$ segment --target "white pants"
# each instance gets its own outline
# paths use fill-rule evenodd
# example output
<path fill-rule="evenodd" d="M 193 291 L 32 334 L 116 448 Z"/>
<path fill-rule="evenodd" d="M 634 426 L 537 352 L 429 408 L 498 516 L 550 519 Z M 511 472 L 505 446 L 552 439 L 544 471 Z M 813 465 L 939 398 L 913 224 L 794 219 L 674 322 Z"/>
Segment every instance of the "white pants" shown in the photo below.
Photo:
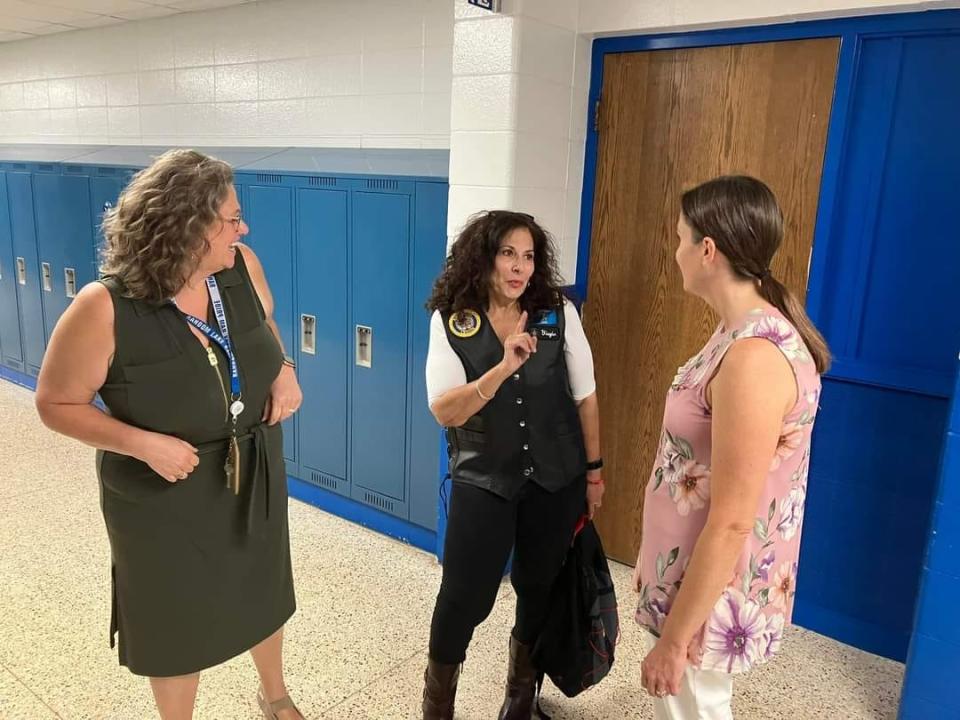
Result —
<path fill-rule="evenodd" d="M 710 670 L 701 670 L 688 666 L 681 680 L 679 695 L 653 699 L 655 720 L 733 720 L 731 705 L 733 685 L 733 676 L 729 674 Z"/>

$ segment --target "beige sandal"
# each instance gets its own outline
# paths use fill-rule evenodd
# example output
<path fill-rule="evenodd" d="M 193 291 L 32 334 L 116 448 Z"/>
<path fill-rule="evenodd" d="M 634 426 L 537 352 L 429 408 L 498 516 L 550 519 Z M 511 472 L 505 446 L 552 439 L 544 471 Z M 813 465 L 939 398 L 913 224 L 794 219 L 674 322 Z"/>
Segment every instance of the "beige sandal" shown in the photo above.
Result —
<path fill-rule="evenodd" d="M 302 718 L 304 717 L 292 701 L 288 694 L 273 702 L 269 702 L 266 700 L 262 686 L 258 689 L 257 700 L 265 720 L 278 720 L 278 713 L 284 710 L 292 709 Z"/>

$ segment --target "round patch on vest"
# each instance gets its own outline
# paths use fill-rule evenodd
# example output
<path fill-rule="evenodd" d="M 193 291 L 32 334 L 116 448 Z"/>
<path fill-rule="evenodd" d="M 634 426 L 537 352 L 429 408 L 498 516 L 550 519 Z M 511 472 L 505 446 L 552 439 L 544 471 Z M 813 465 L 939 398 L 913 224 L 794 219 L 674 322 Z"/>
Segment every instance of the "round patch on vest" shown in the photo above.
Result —
<path fill-rule="evenodd" d="M 474 336 L 479 332 L 481 325 L 481 319 L 479 314 L 472 310 L 463 310 L 450 316 L 448 324 L 451 332 L 456 336 L 460 338 L 468 338 Z"/>

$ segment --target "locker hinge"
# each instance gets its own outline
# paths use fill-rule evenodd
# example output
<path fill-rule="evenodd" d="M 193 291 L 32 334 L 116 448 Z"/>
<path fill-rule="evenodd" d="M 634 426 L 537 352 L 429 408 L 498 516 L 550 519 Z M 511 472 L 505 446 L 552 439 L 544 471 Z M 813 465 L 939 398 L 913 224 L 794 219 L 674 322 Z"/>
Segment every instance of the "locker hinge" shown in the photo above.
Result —
<path fill-rule="evenodd" d="M 593 121 L 593 131 L 598 134 L 600 127 L 600 119 L 601 103 L 600 99 L 597 99 L 594 104 Z"/>

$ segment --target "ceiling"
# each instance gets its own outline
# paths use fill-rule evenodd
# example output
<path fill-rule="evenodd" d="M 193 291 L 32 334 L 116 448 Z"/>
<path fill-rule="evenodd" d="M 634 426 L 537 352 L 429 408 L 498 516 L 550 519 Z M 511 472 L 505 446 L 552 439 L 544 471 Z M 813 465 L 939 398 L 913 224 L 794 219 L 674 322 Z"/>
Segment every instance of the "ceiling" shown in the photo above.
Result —
<path fill-rule="evenodd" d="M 0 0 L 0 42 L 8 42 L 74 30 L 112 25 L 128 21 L 161 17 L 187 12 L 244 4 L 254 0 Z"/>

